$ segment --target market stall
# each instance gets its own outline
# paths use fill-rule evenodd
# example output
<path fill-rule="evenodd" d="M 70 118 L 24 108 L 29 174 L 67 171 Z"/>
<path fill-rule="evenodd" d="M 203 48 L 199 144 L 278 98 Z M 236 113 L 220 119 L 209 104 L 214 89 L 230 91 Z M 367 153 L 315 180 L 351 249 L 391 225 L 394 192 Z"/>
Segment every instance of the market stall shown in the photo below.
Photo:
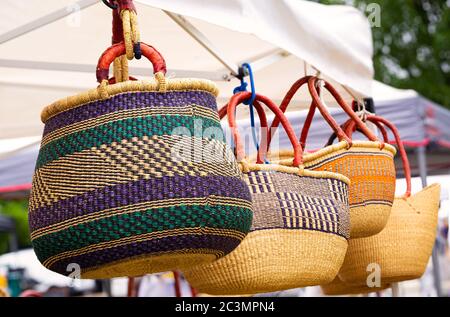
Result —
<path fill-rule="evenodd" d="M 404 144 L 418 148 L 418 169 L 425 187 L 427 170 L 425 147 L 432 143 L 445 148 L 448 144 L 447 125 L 450 117 L 447 112 L 411 91 L 401 91 L 373 82 L 372 49 L 369 23 L 359 11 L 343 6 L 325 6 L 304 1 L 266 1 L 263 5 L 256 1 L 218 1 L 207 7 L 202 1 L 161 1 L 141 0 L 137 11 L 147 19 L 141 19 L 140 29 L 171 63 L 167 75 L 169 82 L 173 76 L 199 77 L 216 81 L 221 91 L 217 101 L 224 103 L 229 99 L 239 78 L 242 86 L 246 73 L 242 73 L 242 62 L 250 62 L 254 70 L 257 89 L 279 103 L 290 84 L 304 75 L 315 75 L 308 83 L 318 90 L 316 83 L 328 79 L 348 101 L 373 97 L 377 114 L 397 125 Z M 30 188 L 32 173 L 60 156 L 59 149 L 36 160 L 39 149 L 37 136 L 42 129 L 38 114 L 42 106 L 56 99 L 95 86 L 91 72 L 96 66 L 89 64 L 108 43 L 107 32 L 91 32 L 108 28 L 108 15 L 103 13 L 106 8 L 97 1 L 84 0 L 80 1 L 67 1 L 66 6 L 56 10 L 52 5 L 25 4 L 15 1 L 8 2 L 7 22 L 0 26 L 0 65 L 2 72 L 0 79 L 0 97 L 8 106 L 2 108 L 0 115 L 1 138 L 5 141 L 20 137 L 28 138 L 21 147 L 3 150 L 0 159 L 0 195 L 27 195 Z M 73 240 L 70 245 L 74 250 L 64 250 L 68 245 L 56 245 L 49 251 L 46 235 L 50 232 L 38 217 L 50 206 L 67 197 L 75 197 L 84 191 L 70 185 L 68 190 L 59 189 L 58 197 L 46 197 L 43 202 L 34 190 L 30 208 L 41 209 L 30 221 L 33 237 L 43 245 L 33 244 L 41 252 L 38 256 L 46 266 L 60 273 L 65 271 L 64 263 L 58 263 L 60 254 L 69 254 L 82 246 L 79 240 Z M 90 277 L 97 278 L 115 277 L 122 270 L 136 276 L 145 271 L 145 264 L 122 266 L 112 259 L 122 252 L 107 255 L 115 269 L 101 271 L 86 257 L 84 261 L 93 267 Z M 286 117 L 295 129 L 304 123 L 306 112 L 299 110 L 308 106 L 311 98 L 302 94 L 295 98 Z M 325 119 L 314 119 L 307 149 L 314 150 L 322 147 L 329 135 Z M 336 104 L 335 98 L 317 93 L 312 97 L 321 110 Z M 108 84 L 108 75 L 100 65 L 112 52 L 105 51 L 97 66 L 97 78 L 101 85 Z M 255 92 L 252 86 L 252 99 L 265 103 L 280 119 L 285 117 L 275 111 L 276 105 Z M 76 173 L 88 173 L 76 165 L 68 177 L 79 182 L 80 189 L 89 186 Z M 250 124 L 247 119 L 249 107 L 238 111 L 239 127 L 245 130 Z M 111 179 L 120 183 L 131 174 L 122 175 L 122 170 L 118 170 L 120 177 L 102 179 L 93 187 L 111 185 Z M 287 131 L 291 142 L 284 136 L 277 137 L 278 145 L 284 148 L 295 144 L 292 131 Z M 61 103 L 49 108 L 42 118 L 44 122 L 51 119 L 65 104 Z M 165 87 L 161 79 L 166 70 L 164 63 L 152 63 L 159 67 L 155 78 L 160 82 L 154 87 Z M 152 74 L 149 67 L 133 68 L 129 71 L 145 78 Z M 26 9 L 20 21 L 8 21 L 8 13 Z M 32 45 L 42 47 L 42 54 L 35 58 L 24 48 Z M 341 124 L 346 120 L 342 111 L 333 109 L 330 114 Z M 326 282 L 334 273 L 318 269 L 317 274 Z M 306 278 L 296 286 L 318 285 L 322 283 Z M 235 246 L 222 251 L 224 244 L 218 244 L 216 252 L 222 256 L 235 247 L 236 241 Z M 64 211 L 69 210 L 63 223 L 79 211 L 65 206 Z M 255 286 L 255 292 L 273 291 L 272 286 Z M 235 238 L 240 242 L 249 229 L 242 227 Z M 335 182 L 350 183 L 346 177 L 329 176 Z M 92 91 L 85 94 L 92 103 L 99 100 Z M 37 184 L 45 197 L 48 193 L 46 185 Z M 202 82 L 208 90 L 211 95 L 216 93 L 215 88 Z M 336 257 L 344 257 L 345 251 L 335 248 Z M 435 273 L 435 286 L 440 294 L 439 276 Z M 82 200 L 91 202 L 106 197 L 100 192 L 99 197 Z M 345 201 L 344 189 L 338 193 L 343 197 L 330 199 Z M 295 284 L 285 282 L 280 289 L 289 288 Z M 282 166 L 284 171 L 297 175 L 292 169 Z M 67 184 L 70 180 L 58 180 L 56 185 Z M 59 37 L 64 30 L 73 36 Z M 235 175 L 228 175 L 237 182 L 243 182 Z M 335 277 L 339 268 L 338 261 L 334 265 Z M 49 177 L 50 182 L 60 177 L 56 174 Z M 300 162 L 301 158 L 296 152 L 294 162 Z M 88 151 L 95 144 L 83 144 Z M 44 133 L 43 147 L 49 142 Z M 239 190 L 228 195 L 243 195 Z M 409 166 L 405 166 L 405 173 L 408 179 Z M 325 239 L 332 239 L 330 235 L 319 236 Z M 346 226 L 344 220 L 335 226 Z M 71 149 L 65 148 L 66 154 L 72 154 Z M 336 235 L 343 233 L 326 229 Z M 349 37 L 348 28 L 355 30 Z M 162 268 L 172 268 L 159 262 Z M 434 257 L 435 271 L 439 269 Z M 64 55 L 57 47 L 64 47 Z M 245 288 L 238 291 L 246 295 Z M 321 21 L 317 22 L 316 16 L 321 16 Z M 341 236 L 349 239 L 348 233 Z"/>

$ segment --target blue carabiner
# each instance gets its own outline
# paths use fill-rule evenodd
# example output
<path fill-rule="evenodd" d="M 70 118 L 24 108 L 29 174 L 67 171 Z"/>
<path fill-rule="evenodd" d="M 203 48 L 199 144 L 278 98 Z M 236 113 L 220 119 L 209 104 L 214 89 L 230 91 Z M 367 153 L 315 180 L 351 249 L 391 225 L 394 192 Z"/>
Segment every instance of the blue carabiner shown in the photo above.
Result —
<path fill-rule="evenodd" d="M 253 141 L 257 151 L 259 152 L 260 147 L 259 145 L 258 138 L 256 132 L 255 122 L 254 109 L 253 105 L 256 99 L 256 92 L 254 78 L 252 69 L 249 63 L 243 63 L 242 66 L 241 79 L 240 77 L 241 82 L 240 86 L 236 87 L 233 92 L 235 94 L 239 92 L 243 92 L 247 91 L 248 83 L 246 83 L 244 79 L 248 73 L 248 75 L 250 80 L 251 96 L 248 100 L 243 102 L 244 104 L 249 105 L 250 115 L 250 121 L 252 129 L 252 133 Z M 267 164 L 269 163 L 266 159 L 265 163 Z M 245 71 L 246 68 L 247 74 Z"/>

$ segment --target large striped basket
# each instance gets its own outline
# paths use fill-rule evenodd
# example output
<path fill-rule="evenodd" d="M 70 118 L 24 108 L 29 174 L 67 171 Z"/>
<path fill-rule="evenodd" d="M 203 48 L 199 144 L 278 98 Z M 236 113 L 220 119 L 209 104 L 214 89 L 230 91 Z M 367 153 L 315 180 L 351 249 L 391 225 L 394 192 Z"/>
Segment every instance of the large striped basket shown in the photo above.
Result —
<path fill-rule="evenodd" d="M 236 106 L 250 97 L 250 93 L 241 93 L 233 97 L 228 106 L 228 121 L 233 133 L 241 168 L 253 199 L 254 217 L 251 231 L 239 246 L 228 255 L 210 264 L 200 265 L 184 272 L 187 279 L 199 292 L 216 295 L 233 295 L 263 293 L 313 285 L 318 285 L 331 282 L 336 276 L 346 253 L 349 231 L 348 194 L 348 179 L 344 176 L 335 173 L 310 171 L 303 168 L 301 158 L 301 147 L 289 123 L 277 106 L 265 97 L 258 95 L 256 100 L 265 103 L 276 115 L 281 117 L 281 121 L 290 138 L 295 150 L 293 167 L 270 164 L 263 164 L 262 153 L 258 154 L 257 164 L 250 163 L 244 156 L 241 138 L 236 127 L 234 111 Z"/>
<path fill-rule="evenodd" d="M 284 112 L 298 89 L 307 82 L 313 101 L 301 134 L 301 144 L 305 148 L 306 138 L 317 106 L 322 115 L 334 130 L 341 141 L 337 144 L 328 146 L 316 152 L 304 156 L 305 168 L 317 171 L 328 171 L 342 174 L 348 177 L 351 181 L 349 193 L 350 215 L 350 234 L 351 238 L 366 237 L 380 232 L 385 226 L 388 220 L 395 194 L 395 183 L 396 177 L 395 173 L 394 158 L 396 151 L 394 147 L 379 141 L 376 137 L 364 124 L 345 102 L 334 88 L 327 81 L 324 86 L 335 97 L 339 104 L 349 115 L 358 126 L 371 141 L 354 141 L 350 140 L 336 122 L 330 115 L 321 101 L 316 87 L 317 79 L 313 77 L 305 77 L 294 84 L 279 107 Z M 278 153 L 272 153 L 272 160 L 276 158 L 280 159 L 279 163 L 289 165 L 292 161 L 292 151 L 282 151 Z M 276 118 L 272 124 L 272 128 L 276 128 L 279 123 Z"/>
<path fill-rule="evenodd" d="M 378 264 L 381 271 L 381 283 L 385 284 L 420 278 L 424 273 L 430 258 L 435 240 L 437 228 L 438 213 L 440 200 L 440 186 L 436 183 L 411 196 L 411 175 L 407 156 L 401 140 L 394 125 L 382 118 L 370 115 L 367 120 L 381 123 L 392 130 L 402 158 L 407 184 L 407 191 L 405 195 L 395 199 L 389 220 L 384 230 L 380 233 L 371 237 L 349 240 L 349 248 L 344 263 L 339 273 L 339 277 L 345 282 L 355 284 L 364 284 L 368 274 L 367 269 L 370 264 Z"/>
<path fill-rule="evenodd" d="M 123 44 L 114 45 L 100 57 L 97 76 L 101 86 L 81 94 L 60 100 L 45 108 L 42 113 L 45 129 L 34 175 L 29 211 L 29 221 L 32 243 L 38 258 L 47 269 L 72 277 L 77 267 L 82 278 L 107 278 L 123 276 L 138 276 L 148 273 L 184 268 L 212 261 L 225 255 L 237 247 L 249 230 L 252 222 L 252 210 L 251 197 L 233 153 L 225 143 L 216 105 L 217 88 L 211 81 L 192 79 L 165 79 L 165 61 L 153 47 L 141 43 L 141 51 L 154 65 L 155 79 L 148 81 L 129 81 L 108 85 L 108 68 L 112 61 L 126 52 Z"/>

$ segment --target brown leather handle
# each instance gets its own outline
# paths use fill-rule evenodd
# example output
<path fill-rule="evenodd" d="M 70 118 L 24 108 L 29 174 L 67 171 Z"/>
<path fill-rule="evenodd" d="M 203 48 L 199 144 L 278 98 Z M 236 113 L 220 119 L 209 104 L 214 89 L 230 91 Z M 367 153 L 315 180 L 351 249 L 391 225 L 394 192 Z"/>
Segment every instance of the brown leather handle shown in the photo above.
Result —
<path fill-rule="evenodd" d="M 302 155 L 303 153 L 294 131 L 288 120 L 278 106 L 268 98 L 262 95 L 256 94 L 256 101 L 260 102 L 265 105 L 278 117 L 288 136 L 293 146 L 294 154 L 293 166 L 298 166 L 302 165 Z M 252 97 L 252 92 L 241 92 L 243 93 L 236 94 L 232 97 L 228 105 L 227 112 L 229 126 L 231 129 L 236 148 L 237 159 L 242 160 L 245 156 L 244 149 L 239 132 L 236 126 L 236 119 L 235 112 L 237 105 L 238 105 Z M 260 147 L 258 154 L 258 161 L 263 162 L 263 154 L 268 149 L 264 147 Z"/>
<path fill-rule="evenodd" d="M 254 107 L 257 112 L 260 121 L 261 131 L 261 141 L 260 148 L 264 148 L 265 149 L 267 148 L 266 143 L 266 141 L 268 133 L 268 123 L 266 114 L 263 107 L 260 102 L 259 103 L 256 99 L 253 104 Z M 219 113 L 219 117 L 221 120 L 227 115 L 228 105 L 228 104 L 224 106 L 217 112 Z M 261 164 L 264 163 L 261 159 L 259 155 L 258 154 L 257 160 L 257 164 Z"/>
<path fill-rule="evenodd" d="M 402 141 L 396 126 L 389 121 L 382 117 L 372 115 L 368 115 L 366 120 L 377 124 L 375 125 L 381 124 L 385 126 L 390 129 L 393 134 L 401 157 L 405 175 L 405 177 L 407 184 L 407 189 L 405 194 L 405 198 L 411 196 L 411 173 L 409 161 Z M 347 128 L 347 131 L 352 132 L 355 127 L 355 122 L 350 122 Z"/>
<path fill-rule="evenodd" d="M 353 124 L 353 129 L 349 129 L 349 124 L 354 121 L 350 118 L 348 121 L 344 123 L 341 127 L 345 132 L 348 137 L 352 139 L 352 137 L 353 133 L 357 131 L 363 133 L 356 126 L 356 124 Z M 386 130 L 382 124 L 378 122 L 372 122 L 378 129 L 382 134 L 384 143 L 389 143 L 389 138 Z M 325 145 L 326 146 L 332 145 L 337 137 L 338 136 L 334 133 L 333 133 Z"/>
<path fill-rule="evenodd" d="M 101 56 L 98 62 L 96 74 L 97 74 L 97 80 L 100 84 L 103 80 L 107 80 L 109 76 L 109 69 L 111 64 L 116 58 L 125 54 L 126 52 L 125 43 L 118 43 L 108 48 Z M 140 45 L 142 53 L 153 65 L 154 74 L 160 72 L 166 75 L 166 64 L 164 59 L 162 55 L 153 47 L 147 44 L 141 42 Z"/>

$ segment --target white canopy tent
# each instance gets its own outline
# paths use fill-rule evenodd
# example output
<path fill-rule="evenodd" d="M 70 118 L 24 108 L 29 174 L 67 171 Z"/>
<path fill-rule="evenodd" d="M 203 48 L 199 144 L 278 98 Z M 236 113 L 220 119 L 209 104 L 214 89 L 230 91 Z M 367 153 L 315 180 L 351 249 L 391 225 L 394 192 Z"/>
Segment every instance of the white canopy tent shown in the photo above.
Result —
<path fill-rule="evenodd" d="M 142 39 L 158 48 L 166 58 L 169 70 L 169 76 L 210 78 L 219 85 L 221 92 L 219 103 L 225 102 L 239 82 L 229 74 L 236 73 L 241 62 L 251 62 L 254 69 L 258 91 L 279 102 L 291 83 L 306 73 L 315 74 L 317 68 L 325 78 L 345 85 L 355 94 L 361 96 L 371 96 L 371 85 L 373 74 L 372 59 L 372 43 L 369 23 L 358 10 L 347 6 L 327 6 L 300 0 L 216 0 L 207 2 L 200 0 L 178 0 L 166 1 L 136 0 Z M 59 98 L 74 94 L 95 86 L 95 64 L 99 56 L 110 45 L 111 31 L 111 11 L 98 0 L 45 0 L 39 1 L 3 0 L 0 15 L 0 139 L 35 136 L 40 134 L 43 128 L 38 116 L 43 107 Z M 151 65 L 145 61 L 133 61 L 131 73 L 142 79 L 151 75 Z M 307 105 L 308 100 L 302 100 L 298 97 L 291 111 Z M 339 86 L 342 93 L 349 99 L 349 95 Z"/>

